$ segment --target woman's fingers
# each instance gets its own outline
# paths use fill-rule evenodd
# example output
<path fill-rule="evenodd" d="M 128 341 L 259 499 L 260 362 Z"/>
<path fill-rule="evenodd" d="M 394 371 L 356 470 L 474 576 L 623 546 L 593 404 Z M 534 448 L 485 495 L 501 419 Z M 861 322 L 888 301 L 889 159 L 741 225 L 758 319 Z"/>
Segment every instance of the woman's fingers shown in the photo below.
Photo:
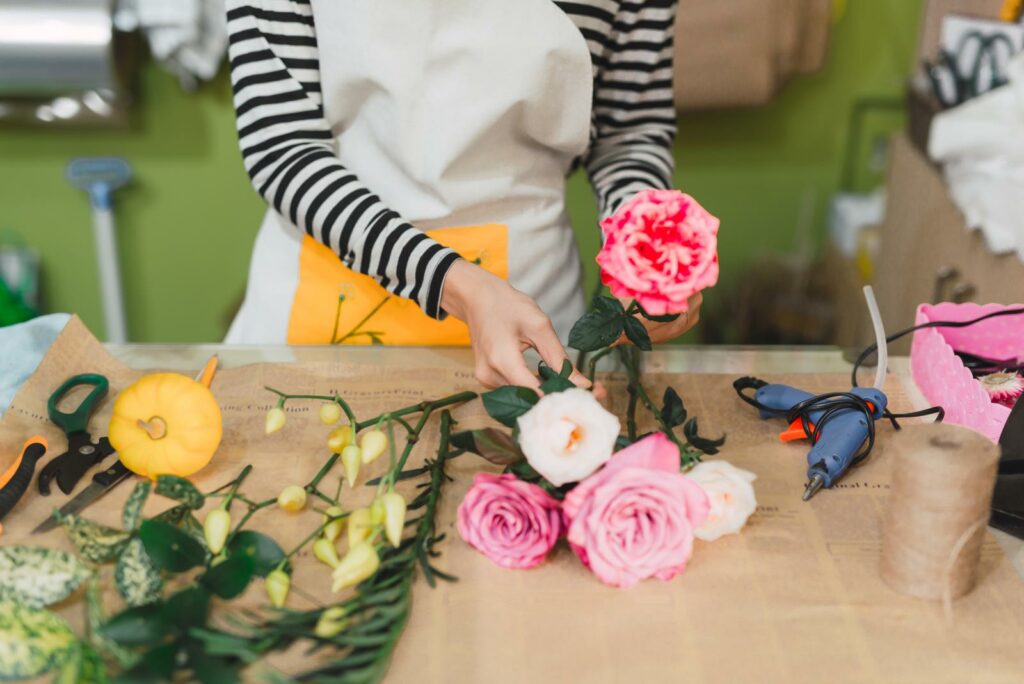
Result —
<path fill-rule="evenodd" d="M 527 338 L 528 342 L 540 355 L 546 364 L 556 372 L 560 372 L 564 362 L 568 359 L 568 355 L 561 343 L 549 319 L 545 316 L 543 322 L 537 324 L 533 330 L 528 332 Z M 578 387 L 586 389 L 591 387 L 591 382 L 579 371 L 574 367 L 568 379 Z"/>

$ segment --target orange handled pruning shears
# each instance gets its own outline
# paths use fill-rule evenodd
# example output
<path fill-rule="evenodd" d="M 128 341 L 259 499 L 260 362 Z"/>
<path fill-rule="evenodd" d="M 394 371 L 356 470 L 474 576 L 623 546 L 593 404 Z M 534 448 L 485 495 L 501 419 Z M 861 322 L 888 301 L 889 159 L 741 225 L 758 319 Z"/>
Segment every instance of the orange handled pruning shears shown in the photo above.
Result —
<path fill-rule="evenodd" d="M 0 477 L 0 521 L 15 507 L 31 483 L 36 465 L 45 453 L 48 447 L 46 439 L 41 436 L 33 436 L 23 446 L 20 455 Z M 2 527 L 0 527 L 0 534 L 2 534 Z"/>

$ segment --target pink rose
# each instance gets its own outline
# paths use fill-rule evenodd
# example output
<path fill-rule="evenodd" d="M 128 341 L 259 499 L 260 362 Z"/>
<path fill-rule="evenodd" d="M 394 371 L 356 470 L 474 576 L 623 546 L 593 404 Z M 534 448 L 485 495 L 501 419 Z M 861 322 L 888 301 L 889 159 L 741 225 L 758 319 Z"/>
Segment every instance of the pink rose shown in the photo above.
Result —
<path fill-rule="evenodd" d="M 720 222 L 688 195 L 675 190 L 646 190 L 638 193 L 618 209 L 615 214 L 601 221 L 606 241 L 597 257 L 602 280 L 616 297 L 636 300 L 650 315 L 664 315 L 687 312 L 689 298 L 703 289 L 714 285 L 718 278 L 717 234 Z"/>
<path fill-rule="evenodd" d="M 708 514 L 709 502 L 703 490 L 688 477 L 680 473 L 679 449 L 663 433 L 656 433 L 615 454 L 605 467 L 570 491 L 563 502 L 563 510 L 567 523 L 569 543 L 581 560 L 606 584 L 625 588 L 649 577 L 667 580 L 684 571 L 692 552 L 695 529 L 701 525 Z"/>
<path fill-rule="evenodd" d="M 518 479 L 512 474 L 495 475 L 486 473 L 480 473 L 475 476 L 473 485 L 458 508 L 457 527 L 462 539 L 500 566 L 508 568 L 531 568 L 540 563 L 557 541 L 562 531 L 559 503 L 538 486 Z"/>

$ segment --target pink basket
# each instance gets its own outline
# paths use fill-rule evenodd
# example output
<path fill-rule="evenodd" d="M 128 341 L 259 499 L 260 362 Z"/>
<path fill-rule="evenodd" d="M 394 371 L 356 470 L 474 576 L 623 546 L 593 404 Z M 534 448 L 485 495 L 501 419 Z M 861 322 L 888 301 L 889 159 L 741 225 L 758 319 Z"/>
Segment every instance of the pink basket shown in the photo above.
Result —
<path fill-rule="evenodd" d="M 910 358 L 913 379 L 929 403 L 942 406 L 946 412 L 945 421 L 972 429 L 997 442 L 1010 413 L 1010 408 L 992 402 L 986 392 L 954 353 L 955 350 L 989 358 L 1004 359 L 1024 357 L 1024 316 L 1005 316 L 992 318 L 964 328 L 929 328 L 915 331 Z M 938 321 L 967 321 L 992 312 L 1021 306 L 941 303 L 935 305 L 923 304 L 917 309 L 916 324 Z"/>

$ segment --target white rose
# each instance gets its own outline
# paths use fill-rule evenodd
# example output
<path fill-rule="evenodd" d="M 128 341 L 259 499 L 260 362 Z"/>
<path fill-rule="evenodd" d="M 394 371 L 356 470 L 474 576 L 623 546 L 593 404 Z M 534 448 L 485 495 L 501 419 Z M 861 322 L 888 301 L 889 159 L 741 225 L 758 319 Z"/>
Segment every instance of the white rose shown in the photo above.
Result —
<path fill-rule="evenodd" d="M 520 446 L 530 465 L 545 478 L 556 486 L 583 480 L 610 459 L 620 430 L 619 419 L 604 409 L 591 392 L 576 388 L 544 395 L 536 405 L 518 419 Z"/>
<path fill-rule="evenodd" d="M 706 521 L 694 532 L 697 538 L 706 541 L 712 541 L 724 535 L 739 532 L 756 508 L 755 492 L 752 484 L 756 478 L 755 474 L 736 467 L 725 461 L 718 460 L 700 463 L 686 474 L 707 493 L 710 508 Z"/>

